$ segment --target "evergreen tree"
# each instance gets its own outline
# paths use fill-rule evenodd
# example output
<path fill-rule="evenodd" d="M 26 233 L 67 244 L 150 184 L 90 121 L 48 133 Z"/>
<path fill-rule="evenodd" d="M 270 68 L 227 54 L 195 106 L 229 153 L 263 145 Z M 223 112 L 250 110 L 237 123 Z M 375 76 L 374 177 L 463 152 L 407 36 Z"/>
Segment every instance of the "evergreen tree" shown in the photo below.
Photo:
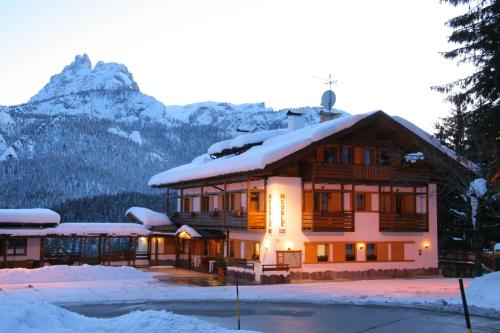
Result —
<path fill-rule="evenodd" d="M 447 145 L 480 164 L 484 177 L 493 182 L 498 181 L 500 176 L 497 159 L 500 152 L 500 110 L 499 106 L 500 96 L 500 5 L 497 0 L 441 0 L 454 6 L 467 5 L 468 9 L 465 13 L 450 20 L 446 24 L 454 30 L 449 38 L 449 43 L 458 44 L 457 48 L 443 53 L 444 58 L 464 63 L 472 63 L 475 67 L 475 71 L 466 77 L 444 85 L 433 88 L 448 95 L 447 99 L 454 104 L 456 108 L 449 117 L 443 119 L 442 123 L 437 125 L 438 137 Z"/>
<path fill-rule="evenodd" d="M 443 119 L 441 123 L 436 125 L 436 135 L 441 142 L 479 165 L 479 175 L 472 175 L 473 178 L 482 177 L 488 180 L 488 194 L 477 199 L 479 203 L 476 223 L 473 228 L 474 247 L 476 254 L 476 273 L 480 273 L 481 248 L 485 245 L 485 239 L 499 236 L 498 185 L 500 178 L 498 159 L 500 148 L 500 111 L 499 107 L 500 93 L 500 6 L 497 0 L 441 0 L 454 6 L 467 5 L 466 12 L 448 21 L 447 25 L 453 29 L 448 41 L 459 46 L 442 54 L 445 58 L 462 63 L 470 63 L 474 65 L 475 71 L 468 76 L 457 81 L 433 88 L 448 95 L 447 99 L 455 106 L 450 116 Z M 447 210 L 456 211 L 453 206 L 462 201 L 468 210 L 466 223 L 462 223 L 464 232 L 468 225 L 473 225 L 470 208 L 471 197 L 467 193 L 467 183 L 462 181 L 457 190 L 441 193 L 440 202 L 446 202 Z M 448 228 L 453 223 L 448 223 Z"/>

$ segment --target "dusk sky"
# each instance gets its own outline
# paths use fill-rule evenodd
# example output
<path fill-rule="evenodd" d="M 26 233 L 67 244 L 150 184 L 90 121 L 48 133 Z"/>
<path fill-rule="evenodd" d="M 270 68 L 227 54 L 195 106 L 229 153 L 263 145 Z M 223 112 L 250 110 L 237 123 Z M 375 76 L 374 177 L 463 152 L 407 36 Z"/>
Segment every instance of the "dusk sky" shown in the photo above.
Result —
<path fill-rule="evenodd" d="M 317 77 L 328 77 L 329 72 L 339 83 L 333 87 L 337 97 L 336 107 L 354 114 L 380 109 L 392 115 L 401 115 L 432 133 L 433 122 L 449 113 L 450 105 L 444 102 L 444 95 L 431 91 L 430 86 L 449 82 L 465 75 L 465 69 L 441 57 L 440 52 L 451 48 L 447 41 L 450 30 L 444 26 L 447 20 L 463 11 L 435 0 L 411 1 L 289 1 L 192 0 L 148 1 L 27 1 L 1 0 L 0 5 L 0 106 L 24 103 L 78 54 L 87 53 L 94 64 L 99 61 L 124 63 L 133 74 L 141 90 L 168 105 L 198 102 L 211 100 L 235 103 L 264 102 L 275 109 L 319 105 L 321 95 L 326 86 Z"/>

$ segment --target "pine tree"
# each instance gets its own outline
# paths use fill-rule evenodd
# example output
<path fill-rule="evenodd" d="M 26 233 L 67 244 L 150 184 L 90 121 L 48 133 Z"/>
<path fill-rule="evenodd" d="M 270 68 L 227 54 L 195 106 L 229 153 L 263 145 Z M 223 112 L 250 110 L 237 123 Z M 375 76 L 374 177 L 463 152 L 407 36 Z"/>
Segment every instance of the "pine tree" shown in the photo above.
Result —
<path fill-rule="evenodd" d="M 500 175 L 498 161 L 500 147 L 500 6 L 497 0 L 441 0 L 454 6 L 467 5 L 467 12 L 448 21 L 447 25 L 453 29 L 448 42 L 458 45 L 455 49 L 443 53 L 444 58 L 463 63 L 470 63 L 474 65 L 475 71 L 463 79 L 433 88 L 448 95 L 447 99 L 455 106 L 450 116 L 443 119 L 436 127 L 437 131 L 436 135 L 441 142 L 471 160 L 475 161 L 480 167 L 479 176 L 488 180 L 489 190 L 487 196 L 479 198 L 478 221 L 473 228 L 474 247 L 476 255 L 476 273 L 480 274 L 482 249 L 485 239 L 485 230 L 490 236 L 499 231 L 491 229 L 498 225 L 499 215 L 495 208 L 499 206 L 496 197 Z M 465 184 L 461 184 L 462 189 L 443 194 L 446 198 L 441 197 L 441 202 L 448 202 L 447 207 L 453 207 L 452 202 L 459 203 L 461 196 L 468 199 L 465 206 L 470 206 L 470 201 Z M 470 224 L 472 219 L 469 211 L 467 215 Z"/>
<path fill-rule="evenodd" d="M 475 71 L 470 75 L 462 79 L 440 86 L 432 88 L 448 95 L 447 99 L 454 104 L 459 112 L 453 112 L 451 116 L 444 118 L 442 124 L 438 124 L 438 136 L 442 139 L 448 135 L 444 143 L 452 137 L 463 137 L 463 154 L 481 165 L 484 176 L 491 181 L 497 181 L 500 176 L 497 159 L 500 152 L 500 109 L 499 105 L 500 97 L 500 5 L 497 0 L 441 0 L 454 6 L 463 5 L 468 5 L 467 12 L 448 21 L 447 25 L 454 30 L 449 38 L 449 43 L 458 44 L 457 48 L 443 53 L 444 58 L 463 63 L 472 63 L 475 67 Z M 453 148 L 459 150 L 456 144 Z"/>

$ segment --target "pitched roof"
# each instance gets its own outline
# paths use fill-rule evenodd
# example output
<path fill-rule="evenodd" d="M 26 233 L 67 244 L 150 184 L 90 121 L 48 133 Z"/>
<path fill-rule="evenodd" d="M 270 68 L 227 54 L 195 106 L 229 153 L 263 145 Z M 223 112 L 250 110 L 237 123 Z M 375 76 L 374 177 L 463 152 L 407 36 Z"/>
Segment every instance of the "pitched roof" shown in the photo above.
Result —
<path fill-rule="evenodd" d="M 477 166 L 471 162 L 458 157 L 455 152 L 443 146 L 432 136 L 408 121 L 400 117 L 391 117 L 381 111 L 368 112 L 370 113 L 346 116 L 317 124 L 293 131 L 287 131 L 283 134 L 273 136 L 263 141 L 262 145 L 257 145 L 238 155 L 231 155 L 201 162 L 196 159 L 198 163 L 190 163 L 176 167 L 155 175 L 148 182 L 149 186 L 158 187 L 189 181 L 263 169 L 267 166 L 312 144 L 332 135 L 348 129 L 362 121 L 377 116 L 382 116 L 388 118 L 412 132 L 426 142 L 471 170 L 475 170 Z"/>

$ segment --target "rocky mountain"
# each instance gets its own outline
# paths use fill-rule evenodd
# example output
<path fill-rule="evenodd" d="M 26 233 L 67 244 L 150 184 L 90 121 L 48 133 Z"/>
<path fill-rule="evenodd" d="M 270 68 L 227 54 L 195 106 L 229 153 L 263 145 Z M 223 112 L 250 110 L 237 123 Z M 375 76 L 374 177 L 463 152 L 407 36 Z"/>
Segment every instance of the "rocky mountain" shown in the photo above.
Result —
<path fill-rule="evenodd" d="M 236 135 L 236 129 L 242 127 L 253 131 L 286 127 L 286 110 L 275 111 L 261 103 L 236 105 L 228 103 L 206 102 L 180 106 L 167 106 L 154 98 L 141 92 L 131 73 L 123 64 L 98 62 L 93 68 L 88 55 L 78 56 L 58 74 L 52 76 L 49 82 L 25 104 L 0 107 L 0 208 L 43 207 L 57 207 L 65 219 L 65 215 L 78 220 L 99 216 L 104 220 L 116 220 L 122 217 L 105 213 L 99 215 L 98 211 L 109 212 L 103 205 L 117 205 L 116 198 L 132 198 L 151 202 L 151 195 L 157 195 L 159 191 L 147 188 L 147 180 L 155 173 L 189 161 L 206 151 L 207 147 L 213 143 Z M 320 108 L 300 108 L 305 114 L 308 123 L 318 122 Z M 78 211 L 90 213 L 76 216 L 64 211 L 66 207 L 74 207 L 79 204 L 86 206 Z M 140 201 L 120 205 L 141 205 Z M 97 196 L 100 200 L 91 200 Z M 92 207 L 94 201 L 98 207 Z"/>

